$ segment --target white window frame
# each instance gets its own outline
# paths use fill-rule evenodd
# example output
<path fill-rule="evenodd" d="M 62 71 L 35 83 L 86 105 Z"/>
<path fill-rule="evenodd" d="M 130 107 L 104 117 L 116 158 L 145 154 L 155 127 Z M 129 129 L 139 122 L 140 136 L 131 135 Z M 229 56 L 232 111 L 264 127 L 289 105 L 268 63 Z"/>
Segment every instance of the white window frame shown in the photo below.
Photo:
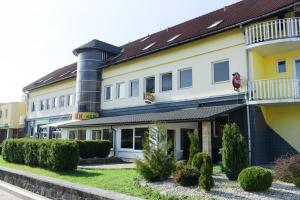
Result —
<path fill-rule="evenodd" d="M 104 87 L 104 101 L 112 101 L 113 97 L 112 99 L 112 85 L 107 85 L 105 86 Z M 108 99 L 107 100 L 106 91 L 107 88 L 110 88 L 110 98 Z"/>
<path fill-rule="evenodd" d="M 135 129 L 144 128 L 144 129 L 148 129 L 149 131 L 149 127 L 130 127 L 126 128 L 128 127 L 122 127 L 124 128 L 120 128 L 120 149 L 121 151 L 134 152 L 143 152 L 143 149 L 139 150 L 136 150 L 135 147 Z M 132 143 L 133 141 L 133 147 L 131 148 L 122 148 L 122 130 L 124 129 L 132 129 L 133 131 L 133 138 Z"/>
<path fill-rule="evenodd" d="M 138 97 L 140 94 L 140 90 L 139 92 L 140 88 L 140 83 L 139 79 L 132 79 L 134 80 L 130 80 L 129 83 L 129 97 Z M 131 86 L 132 82 L 138 82 L 138 95 L 133 96 L 132 93 L 132 87 Z"/>
<path fill-rule="evenodd" d="M 62 95 L 58 97 L 58 107 L 61 108 L 65 107 L 66 103 L 65 101 L 66 99 L 64 95 Z M 62 97 L 63 99 L 63 105 L 59 104 L 61 103 L 60 99 L 61 100 Z"/>
<path fill-rule="evenodd" d="M 211 73 L 212 84 L 220 84 L 230 82 L 230 60 L 228 59 L 222 59 L 224 60 L 215 61 L 211 63 L 211 67 L 212 75 Z M 228 65 L 229 69 L 228 80 L 222 81 L 218 81 L 217 83 L 214 79 L 214 65 L 220 63 L 225 62 L 227 61 L 229 65 L 229 67 Z"/>
<path fill-rule="evenodd" d="M 278 74 L 282 74 L 287 72 L 287 61 L 284 59 L 280 59 L 276 61 L 277 72 Z M 285 71 L 284 72 L 280 72 L 279 69 L 279 62 L 283 62 L 284 60 L 285 64 Z"/>
<path fill-rule="evenodd" d="M 116 84 L 116 99 L 122 99 L 126 98 L 126 86 L 125 82 L 119 82 L 117 83 Z M 119 94 L 119 88 L 121 84 L 124 84 L 124 97 L 120 97 Z"/>
<path fill-rule="evenodd" d="M 173 86 L 173 76 L 174 78 L 173 73 L 172 71 L 168 71 L 170 72 L 165 72 L 160 74 L 160 85 L 159 83 L 160 87 L 160 92 L 162 93 L 169 92 L 173 91 L 174 87 Z M 171 90 L 169 90 L 163 91 L 162 88 L 162 76 L 166 74 L 171 74 L 172 78 L 171 76 L 171 88 L 172 86 Z"/>
<path fill-rule="evenodd" d="M 156 93 L 156 87 L 157 89 L 156 84 L 156 76 L 155 75 L 151 75 L 151 76 L 144 77 L 144 93 L 147 93 L 146 89 L 147 81 L 148 78 L 154 78 L 154 90 L 153 94 Z"/>
<path fill-rule="evenodd" d="M 46 101 L 45 107 L 46 106 L 45 110 L 50 110 L 51 108 L 51 99 L 49 98 L 47 98 Z M 48 104 L 48 103 L 49 103 L 50 104 Z M 49 105 L 49 108 L 48 106 Z"/>
<path fill-rule="evenodd" d="M 53 97 L 53 103 L 52 108 L 58 108 L 59 106 L 59 97 L 55 96 L 57 97 Z"/>
<path fill-rule="evenodd" d="M 73 94 L 69 94 L 65 96 L 68 98 L 64 99 L 67 101 L 65 103 L 67 107 L 70 107 L 74 105 L 73 96 Z"/>
<path fill-rule="evenodd" d="M 179 69 L 177 74 L 178 76 L 178 89 L 180 90 L 184 89 L 188 89 L 193 88 L 193 68 L 191 67 L 187 67 L 189 68 L 185 68 Z M 181 72 L 186 70 L 192 70 L 192 85 L 187 87 L 181 87 Z"/>

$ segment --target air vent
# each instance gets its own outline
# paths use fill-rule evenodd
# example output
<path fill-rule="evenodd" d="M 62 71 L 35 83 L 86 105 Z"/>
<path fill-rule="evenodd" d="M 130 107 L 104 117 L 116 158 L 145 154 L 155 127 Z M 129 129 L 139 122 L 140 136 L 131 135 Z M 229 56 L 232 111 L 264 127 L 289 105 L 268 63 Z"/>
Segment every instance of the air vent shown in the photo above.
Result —
<path fill-rule="evenodd" d="M 157 43 L 156 42 L 149 44 L 149 45 L 142 49 L 142 50 L 146 50 L 150 48 Z"/>
<path fill-rule="evenodd" d="M 175 36 L 171 38 L 167 41 L 168 43 L 174 41 L 175 40 L 183 34 L 177 34 L 179 35 L 175 35 Z"/>
<path fill-rule="evenodd" d="M 139 41 L 142 42 L 143 42 L 150 38 L 152 36 L 149 36 L 145 37 L 141 40 Z"/>
<path fill-rule="evenodd" d="M 221 24 L 224 20 L 221 20 L 217 21 L 210 25 L 208 28 L 209 29 L 213 28 Z"/>

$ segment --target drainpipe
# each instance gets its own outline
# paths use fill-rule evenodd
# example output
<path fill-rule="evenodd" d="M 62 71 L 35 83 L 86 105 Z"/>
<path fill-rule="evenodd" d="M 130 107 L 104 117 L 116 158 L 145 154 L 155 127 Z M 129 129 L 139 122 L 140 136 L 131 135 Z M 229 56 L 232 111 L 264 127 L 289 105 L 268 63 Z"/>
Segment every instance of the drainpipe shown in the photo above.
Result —
<path fill-rule="evenodd" d="M 116 152 L 116 129 L 113 128 L 111 124 L 111 127 L 110 127 L 112 131 L 113 135 L 113 155 L 115 158 Z"/>
<path fill-rule="evenodd" d="M 247 117 L 248 139 L 248 160 L 250 167 L 252 163 L 251 161 L 252 159 L 252 149 L 251 132 L 251 127 L 250 116 L 249 99 L 249 93 L 250 91 L 249 91 L 250 85 L 249 80 L 251 79 L 250 72 L 250 66 L 249 51 L 247 48 L 246 51 L 247 73 L 248 80 L 247 81 L 247 88 L 246 99 Z"/>

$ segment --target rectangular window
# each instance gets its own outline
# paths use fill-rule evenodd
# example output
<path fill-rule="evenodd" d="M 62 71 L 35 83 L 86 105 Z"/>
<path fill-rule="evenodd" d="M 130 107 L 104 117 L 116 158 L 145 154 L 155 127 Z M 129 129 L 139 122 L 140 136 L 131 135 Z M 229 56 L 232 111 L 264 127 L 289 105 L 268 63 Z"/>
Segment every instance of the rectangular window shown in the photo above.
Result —
<path fill-rule="evenodd" d="M 8 109 L 6 109 L 5 112 L 5 118 L 9 117 L 8 116 Z"/>
<path fill-rule="evenodd" d="M 65 96 L 60 96 L 59 99 L 59 107 L 64 107 L 65 103 Z"/>
<path fill-rule="evenodd" d="M 139 80 L 131 80 L 130 83 L 130 95 L 131 97 L 135 97 L 139 96 Z"/>
<path fill-rule="evenodd" d="M 284 60 L 280 60 L 282 61 L 278 61 L 277 64 L 277 72 L 280 73 L 285 73 L 286 71 L 286 61 Z"/>
<path fill-rule="evenodd" d="M 33 101 L 31 104 L 31 112 L 34 112 L 35 110 L 35 103 Z"/>
<path fill-rule="evenodd" d="M 149 77 L 145 78 L 145 92 L 148 93 L 155 93 L 155 77 L 153 76 L 154 77 Z"/>
<path fill-rule="evenodd" d="M 46 102 L 46 109 L 49 110 L 51 105 L 50 104 L 50 99 L 47 99 Z"/>
<path fill-rule="evenodd" d="M 58 97 L 54 97 L 53 99 L 53 103 L 52 104 L 53 108 L 59 107 L 58 106 Z"/>
<path fill-rule="evenodd" d="M 76 139 L 77 135 L 77 130 L 70 130 L 69 133 L 69 139 L 72 140 Z"/>
<path fill-rule="evenodd" d="M 80 140 L 86 140 L 86 130 L 78 130 L 78 134 L 77 139 Z"/>
<path fill-rule="evenodd" d="M 73 95 L 72 94 L 68 94 L 67 97 L 67 106 L 72 106 L 73 104 Z"/>
<path fill-rule="evenodd" d="M 137 128 L 135 129 L 134 140 L 134 149 L 137 150 L 142 150 L 143 148 L 143 144 L 145 136 L 145 133 L 149 130 L 146 128 Z"/>
<path fill-rule="evenodd" d="M 104 88 L 105 93 L 105 100 L 112 100 L 112 87 L 110 86 L 106 86 L 104 87 L 105 89 Z"/>
<path fill-rule="evenodd" d="M 41 100 L 40 103 L 40 109 L 42 112 L 45 108 L 45 105 L 44 100 Z"/>
<path fill-rule="evenodd" d="M 92 140 L 101 140 L 102 139 L 101 136 L 102 131 L 100 130 L 93 130 L 92 133 Z"/>
<path fill-rule="evenodd" d="M 122 129 L 121 132 L 121 148 L 124 148 L 133 149 L 133 129 Z"/>
<path fill-rule="evenodd" d="M 213 63 L 213 81 L 214 83 L 228 81 L 229 79 L 229 61 L 225 61 L 221 62 Z"/>
<path fill-rule="evenodd" d="M 179 73 L 180 73 L 179 78 L 180 79 L 179 82 L 180 82 L 179 85 L 180 88 L 185 88 L 192 87 L 192 69 L 182 69 L 184 70 L 180 70 Z"/>
<path fill-rule="evenodd" d="M 172 73 L 164 73 L 166 74 L 162 74 L 161 77 L 161 90 L 162 92 L 167 91 L 173 90 L 172 89 Z"/>
<path fill-rule="evenodd" d="M 125 83 L 117 83 L 117 97 L 118 99 L 123 98 L 125 98 Z"/>
<path fill-rule="evenodd" d="M 2 118 L 2 110 L 0 110 L 0 118 Z"/>
<path fill-rule="evenodd" d="M 102 135 L 103 133 L 102 138 L 104 140 L 109 140 L 111 143 L 111 148 L 113 148 L 113 133 L 108 129 L 103 129 L 103 131 Z"/>

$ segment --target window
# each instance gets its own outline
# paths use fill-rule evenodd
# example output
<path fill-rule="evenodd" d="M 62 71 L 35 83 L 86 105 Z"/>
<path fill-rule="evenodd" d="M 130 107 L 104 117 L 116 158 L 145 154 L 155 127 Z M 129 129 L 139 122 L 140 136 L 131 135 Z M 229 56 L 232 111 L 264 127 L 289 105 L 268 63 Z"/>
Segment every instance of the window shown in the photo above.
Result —
<path fill-rule="evenodd" d="M 108 129 L 103 129 L 102 135 L 102 139 L 105 140 L 109 140 L 111 143 L 111 148 L 113 148 L 113 133 Z"/>
<path fill-rule="evenodd" d="M 77 130 L 70 130 L 69 133 L 69 139 L 72 140 L 76 139 L 77 134 Z"/>
<path fill-rule="evenodd" d="M 93 130 L 92 133 L 92 140 L 101 140 L 101 136 L 102 132 L 101 130 Z"/>
<path fill-rule="evenodd" d="M 143 148 L 143 142 L 145 137 L 145 133 L 149 130 L 146 128 L 137 128 L 135 129 L 134 140 L 134 149 L 137 150 L 142 150 Z"/>
<path fill-rule="evenodd" d="M 155 78 L 154 76 L 152 77 L 145 78 L 145 89 L 146 93 L 155 93 Z"/>
<path fill-rule="evenodd" d="M 53 108 L 59 107 L 58 106 L 58 97 L 54 97 L 53 100 L 53 105 L 52 103 Z"/>
<path fill-rule="evenodd" d="M 9 117 L 8 116 L 8 109 L 5 109 L 5 118 Z"/>
<path fill-rule="evenodd" d="M 52 139 L 61 139 L 62 138 L 61 129 L 59 128 L 54 128 L 52 131 Z"/>
<path fill-rule="evenodd" d="M 179 79 L 179 87 L 181 88 L 185 88 L 192 87 L 192 69 L 182 69 L 184 70 L 180 70 L 179 73 L 180 74 L 179 77 L 180 81 Z"/>
<path fill-rule="evenodd" d="M 35 110 L 35 103 L 33 101 L 31 104 L 31 112 L 34 112 Z"/>
<path fill-rule="evenodd" d="M 282 61 L 278 61 L 277 64 L 277 72 L 280 73 L 285 73 L 286 71 L 286 61 L 284 60 L 280 60 Z"/>
<path fill-rule="evenodd" d="M 214 83 L 228 81 L 229 79 L 229 61 L 223 61 L 221 62 L 213 63 L 213 81 Z"/>
<path fill-rule="evenodd" d="M 162 92 L 167 91 L 173 90 L 172 89 L 172 73 L 164 73 L 166 74 L 162 74 L 161 77 L 161 90 Z"/>
<path fill-rule="evenodd" d="M 78 134 L 76 139 L 81 140 L 86 140 L 86 130 L 78 130 L 77 134 L 78 132 Z"/>
<path fill-rule="evenodd" d="M 0 118 L 2 118 L 2 110 L 0 110 Z"/>
<path fill-rule="evenodd" d="M 73 104 L 73 95 L 72 94 L 68 94 L 67 97 L 67 106 L 72 106 Z"/>
<path fill-rule="evenodd" d="M 118 83 L 117 86 L 117 97 L 118 99 L 123 98 L 125 98 L 125 83 Z"/>
<path fill-rule="evenodd" d="M 111 100 L 112 98 L 112 87 L 110 86 L 105 86 L 105 90 L 104 88 L 105 94 L 105 100 Z"/>
<path fill-rule="evenodd" d="M 65 96 L 60 96 L 59 99 L 59 107 L 64 107 L 65 101 Z"/>
<path fill-rule="evenodd" d="M 46 109 L 49 110 L 50 108 L 50 99 L 47 99 L 46 102 Z"/>
<path fill-rule="evenodd" d="M 188 134 L 189 136 L 189 134 L 194 132 L 194 129 L 181 129 L 180 132 L 180 137 L 181 145 L 180 143 L 181 148 L 182 152 L 183 150 L 182 159 L 187 160 L 188 160 L 189 156 L 189 152 L 190 142 Z"/>
<path fill-rule="evenodd" d="M 130 82 L 130 95 L 131 97 L 135 97 L 139 96 L 139 80 L 133 80 L 131 81 Z"/>
<path fill-rule="evenodd" d="M 133 129 L 122 129 L 121 132 L 121 148 L 125 148 L 132 149 L 133 147 Z"/>
<path fill-rule="evenodd" d="M 149 44 L 149 45 L 142 49 L 142 50 L 146 50 L 150 48 L 157 43 L 156 42 Z"/>
<path fill-rule="evenodd" d="M 41 100 L 40 103 L 40 109 L 42 112 L 45 108 L 45 105 L 44 100 Z"/>

